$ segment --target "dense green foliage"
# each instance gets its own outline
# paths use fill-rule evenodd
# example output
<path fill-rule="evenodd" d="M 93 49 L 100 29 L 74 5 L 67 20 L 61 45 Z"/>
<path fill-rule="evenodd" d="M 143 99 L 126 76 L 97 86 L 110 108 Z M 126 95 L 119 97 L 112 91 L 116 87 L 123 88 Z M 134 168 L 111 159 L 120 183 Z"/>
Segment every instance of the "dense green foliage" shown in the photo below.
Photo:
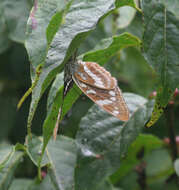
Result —
<path fill-rule="evenodd" d="M 178 11 L 179 5 L 178 1 L 162 0 L 68 0 L 1 0 L 0 5 L 0 120 L 1 129 L 0 136 L 0 190 L 93 190 L 164 190 L 175 190 L 179 188 L 179 164 L 178 153 L 179 141 L 177 136 L 179 132 L 176 128 L 179 122 L 177 115 L 179 111 L 178 107 L 179 57 L 179 16 Z M 108 70 L 117 80 L 122 91 L 130 112 L 130 119 L 125 122 L 121 121 L 104 111 L 86 97 L 75 84 L 62 100 L 64 86 L 63 75 L 64 66 L 77 50 L 77 60 L 97 62 Z M 53 140 L 53 133 L 57 120 L 60 108 L 62 108 L 61 119 L 57 139 Z"/>

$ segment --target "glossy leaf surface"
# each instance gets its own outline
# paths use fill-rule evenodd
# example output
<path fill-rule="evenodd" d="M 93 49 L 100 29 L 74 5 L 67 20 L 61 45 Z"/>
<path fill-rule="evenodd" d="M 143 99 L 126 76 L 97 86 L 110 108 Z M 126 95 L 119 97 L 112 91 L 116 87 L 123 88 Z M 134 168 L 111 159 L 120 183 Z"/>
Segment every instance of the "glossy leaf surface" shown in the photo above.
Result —
<path fill-rule="evenodd" d="M 128 122 L 121 122 L 117 119 L 108 114 L 95 105 L 90 109 L 88 113 L 81 121 L 79 130 L 77 134 L 78 156 L 78 167 L 76 170 L 76 183 L 77 189 L 84 189 L 85 186 L 94 188 L 98 185 L 98 181 L 103 179 L 112 174 L 116 169 L 120 167 L 120 160 L 125 154 L 129 146 L 132 142 L 142 130 L 145 123 L 150 116 L 152 110 L 153 102 L 147 102 L 147 100 L 140 96 L 134 94 L 126 93 L 124 95 L 125 99 L 131 114 L 130 118 Z M 85 176 L 85 178 L 82 177 Z"/>
<path fill-rule="evenodd" d="M 154 0 L 143 0 L 142 3 L 142 9 L 144 13 L 144 22 L 145 26 L 143 46 L 144 55 L 149 65 L 154 69 L 158 76 L 159 80 L 159 84 L 157 92 L 157 96 L 153 114 L 151 120 L 148 124 L 148 127 L 152 125 L 157 121 L 164 109 L 168 103 L 173 93 L 179 82 L 179 74 L 178 76 L 179 69 L 178 65 L 179 59 L 179 40 L 178 42 L 179 34 L 179 21 L 173 13 L 167 10 L 167 8 L 161 1 L 157 2 Z"/>

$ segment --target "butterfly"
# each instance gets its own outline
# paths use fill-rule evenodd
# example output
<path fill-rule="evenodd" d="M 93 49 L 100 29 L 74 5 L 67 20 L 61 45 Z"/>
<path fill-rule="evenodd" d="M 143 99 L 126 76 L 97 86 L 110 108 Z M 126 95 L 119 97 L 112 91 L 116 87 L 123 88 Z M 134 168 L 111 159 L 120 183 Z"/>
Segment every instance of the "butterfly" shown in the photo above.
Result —
<path fill-rule="evenodd" d="M 111 114 L 117 118 L 123 121 L 127 121 L 129 118 L 129 112 L 121 91 L 117 84 L 117 80 L 113 77 L 112 77 L 110 73 L 96 63 L 94 62 L 73 61 L 73 59 L 70 59 L 72 60 L 68 62 L 65 67 L 64 82 L 64 86 L 63 99 L 64 99 L 69 90 L 72 88 L 74 81 L 81 90 L 85 95 L 86 95 L 95 103 L 104 110 Z M 54 130 L 54 140 L 56 137 L 57 132 L 63 105 L 62 106 L 59 111 L 58 120 L 56 126 Z"/>
<path fill-rule="evenodd" d="M 96 63 L 94 62 L 89 62 L 77 61 L 76 65 L 75 63 L 75 68 L 72 74 L 72 79 L 81 90 L 86 95 L 95 103 L 101 108 L 103 109 L 117 118 L 123 121 L 127 121 L 129 118 L 129 112 L 121 91 L 117 84 L 117 80 L 113 77 L 112 77 L 110 73 Z"/>

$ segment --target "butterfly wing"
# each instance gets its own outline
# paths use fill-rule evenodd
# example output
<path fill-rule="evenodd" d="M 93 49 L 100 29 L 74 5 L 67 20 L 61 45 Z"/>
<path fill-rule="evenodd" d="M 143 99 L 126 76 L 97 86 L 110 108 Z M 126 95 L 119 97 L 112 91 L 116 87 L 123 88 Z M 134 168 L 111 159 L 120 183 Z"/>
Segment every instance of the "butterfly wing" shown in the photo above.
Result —
<path fill-rule="evenodd" d="M 108 90 L 104 89 L 97 88 L 93 86 L 90 86 L 80 81 L 74 77 L 73 78 L 73 79 L 77 85 L 82 91 L 85 94 L 94 102 L 98 105 L 103 109 L 114 116 L 123 121 L 127 121 L 129 118 L 129 112 L 126 104 L 124 100 L 121 92 L 118 86 L 116 85 L 117 86 L 113 89 Z"/>
<path fill-rule="evenodd" d="M 117 84 L 116 79 L 112 77 L 110 73 L 96 63 L 92 62 L 86 62 L 78 61 L 77 64 L 76 70 L 74 74 L 74 75 L 77 80 L 89 85 L 91 85 L 97 88 L 104 89 L 114 89 Z"/>

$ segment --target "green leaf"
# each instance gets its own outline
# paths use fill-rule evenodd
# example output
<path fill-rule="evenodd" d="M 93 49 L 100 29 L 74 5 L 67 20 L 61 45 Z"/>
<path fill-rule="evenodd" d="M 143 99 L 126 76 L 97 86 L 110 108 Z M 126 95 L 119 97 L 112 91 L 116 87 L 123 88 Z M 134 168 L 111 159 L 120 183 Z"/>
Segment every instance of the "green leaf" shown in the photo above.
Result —
<path fill-rule="evenodd" d="M 7 50 L 10 46 L 11 44 L 9 39 L 8 38 L 8 32 L 6 22 L 4 15 L 4 1 L 1 1 L 0 4 L 0 27 L 1 25 L 0 30 L 0 54 Z"/>
<path fill-rule="evenodd" d="M 179 35 L 179 22 L 173 13 L 169 12 L 165 6 L 165 5 L 157 1 L 153 0 L 142 0 L 142 9 L 144 13 L 144 19 L 145 29 L 144 34 L 143 47 L 144 55 L 148 63 L 156 72 L 158 76 L 159 80 L 159 84 L 156 101 L 154 109 L 151 119 L 152 120 L 148 123 L 148 127 L 152 125 L 157 121 L 164 109 L 168 103 L 173 93 L 179 82 L 179 74 L 178 76 L 179 69 L 178 65 L 179 61 L 179 39 L 178 41 Z"/>
<path fill-rule="evenodd" d="M 74 140 L 66 137 L 60 136 L 58 136 L 55 142 L 54 140 L 50 141 L 47 147 L 47 152 L 48 158 L 50 162 L 51 166 L 50 173 L 49 172 L 52 181 L 56 184 L 57 189 L 69 190 L 73 189 L 74 185 L 74 171 L 76 164 L 76 146 Z"/>
<path fill-rule="evenodd" d="M 114 0 L 97 0 L 90 2 L 86 0 L 82 2 L 84 3 L 78 2 L 74 2 L 65 18 L 65 22 L 60 28 L 53 39 L 48 52 L 46 62 L 43 68 L 36 86 L 33 91 L 32 95 L 32 99 L 29 113 L 28 122 L 28 126 L 30 126 L 36 109 L 38 103 L 41 96 L 50 83 L 59 71 L 61 71 L 65 63 L 73 53 L 88 34 L 88 33 L 94 29 L 96 25 L 100 18 L 106 14 L 114 8 Z M 31 45 L 29 49 L 31 51 L 32 47 L 34 47 L 34 54 L 33 59 L 31 55 L 30 58 L 35 64 L 32 65 L 36 65 L 44 61 L 43 60 L 45 55 L 42 56 L 39 52 L 34 46 L 35 41 L 31 42 L 29 37 Z M 43 52 L 46 51 L 39 47 L 39 50 Z M 95 15 L 91 15 L 91 11 L 95 13 Z M 36 61 L 36 57 L 38 58 Z"/>
<path fill-rule="evenodd" d="M 130 24 L 134 18 L 136 14 L 136 9 L 135 9 L 132 7 L 128 6 L 124 6 L 124 7 L 119 8 L 117 14 L 119 15 L 116 21 L 117 26 L 115 26 L 119 29 L 122 29 L 127 27 L 129 24 L 130 26 Z"/>
<path fill-rule="evenodd" d="M 0 2 L 0 26 L 1 24 L 0 33 L 0 53 L 4 52 L 5 50 L 9 48 L 11 44 L 9 39 L 10 39 L 16 42 L 23 43 L 24 43 L 25 37 L 25 33 L 26 25 L 28 17 L 32 4 L 30 1 L 19 0 L 15 1 L 11 0 L 4 0 Z"/>
<path fill-rule="evenodd" d="M 4 166 L 10 158 L 11 156 L 14 152 L 14 147 L 12 145 L 6 144 L 1 144 L 0 147 L 0 171 L 2 167 L 3 169 Z"/>
<path fill-rule="evenodd" d="M 175 170 L 177 175 L 179 176 L 179 159 L 177 159 L 176 161 L 175 159 L 174 166 Z"/>
<path fill-rule="evenodd" d="M 57 33 L 60 26 L 62 24 L 65 22 L 65 18 L 64 17 L 66 14 L 71 5 L 71 4 L 73 1 L 74 0 L 70 0 L 66 6 L 64 3 L 65 3 L 67 2 L 63 2 L 60 6 L 62 6 L 61 9 L 63 9 L 64 6 L 64 11 L 56 12 L 58 13 L 54 15 L 51 20 L 46 31 L 46 33 L 48 45 L 50 45 L 50 44 L 52 41 L 56 33 Z M 63 7 L 62 5 L 62 4 L 64 4 Z"/>
<path fill-rule="evenodd" d="M 10 186 L 9 190 L 29 190 L 30 185 L 32 184 L 32 180 L 28 179 L 14 179 L 12 182 L 11 186 Z"/>
<path fill-rule="evenodd" d="M 16 1 L 12 0 L 5 0 L 4 3 L 4 17 L 5 17 L 8 30 L 8 37 L 15 42 L 24 43 L 26 35 L 25 37 L 25 35 L 26 25 L 30 10 L 32 6 L 32 5 L 31 1 L 17 0 Z"/>
<path fill-rule="evenodd" d="M 64 74 L 63 72 L 59 74 L 58 73 L 50 89 L 50 91 L 48 95 L 47 106 L 47 110 L 49 113 L 52 109 L 52 106 L 56 96 L 57 96 L 57 94 L 60 88 L 62 88 L 62 87 L 64 83 L 63 78 L 64 78 Z"/>
<path fill-rule="evenodd" d="M 179 11 L 178 13 L 179 7 L 179 1 L 177 0 L 169 1 L 171 0 L 161 0 L 161 1 L 166 7 L 166 8 L 174 14 L 175 14 L 176 17 L 179 18 Z"/>
<path fill-rule="evenodd" d="M 132 189 L 137 190 L 141 189 L 138 183 L 138 176 L 137 174 L 134 170 L 132 171 L 126 176 L 121 179 L 119 183 L 120 187 L 125 190 Z"/>
<path fill-rule="evenodd" d="M 93 61 L 98 63 L 101 65 L 103 65 L 105 63 L 113 56 L 122 49 L 125 48 L 132 46 L 140 46 L 140 41 L 137 37 L 125 32 L 125 33 L 122 34 L 117 36 L 113 36 L 112 38 L 105 39 L 100 42 L 93 50 L 84 54 L 83 59 L 85 61 Z"/>
<path fill-rule="evenodd" d="M 77 166 L 75 174 L 76 182 L 76 187 L 78 190 L 85 189 L 94 189 L 98 186 L 100 181 L 115 172 L 120 166 L 120 160 L 126 152 L 129 146 L 136 138 L 143 128 L 145 123 L 150 116 L 152 110 L 153 102 L 147 102 L 147 100 L 141 96 L 129 93 L 125 93 L 124 96 L 125 99 L 130 111 L 130 119 L 126 122 L 122 122 L 117 119 L 101 109 L 96 105 L 91 108 L 88 113 L 81 121 L 79 130 L 76 138 L 79 151 L 78 152 Z"/>
<path fill-rule="evenodd" d="M 50 111 L 49 112 L 44 122 L 43 127 L 43 139 L 44 137 L 42 152 L 43 153 L 53 133 L 54 127 L 55 129 L 55 124 L 56 124 L 59 111 L 59 107 L 60 108 L 62 104 L 63 86 L 57 91 L 57 92 L 56 96 L 55 96 L 53 104 Z M 71 89 L 70 90 L 63 101 L 63 105 L 62 112 L 60 117 L 63 118 L 65 114 L 66 114 L 73 104 L 77 99 L 81 93 L 79 89 L 75 84 L 74 87 Z"/>
<path fill-rule="evenodd" d="M 111 65 L 112 69 L 111 69 L 117 77 L 119 74 L 118 75 L 119 71 L 121 79 L 126 81 L 124 86 L 123 87 L 123 88 L 128 90 L 129 88 L 136 93 L 141 95 L 145 97 L 148 97 L 152 90 L 154 90 L 156 86 L 155 80 L 155 76 L 150 67 L 146 62 L 144 58 L 139 49 L 138 49 L 134 47 L 130 47 L 120 52 L 120 56 L 119 65 L 113 64 Z M 115 60 L 118 61 L 118 60 L 119 59 Z"/>
<path fill-rule="evenodd" d="M 159 180 L 166 180 L 170 175 L 174 173 L 173 165 L 171 157 L 168 151 L 163 148 L 164 149 L 159 149 L 153 150 L 151 154 L 146 157 L 145 160 L 147 164 L 146 169 L 147 180 L 149 184 L 151 184 Z"/>
<path fill-rule="evenodd" d="M 27 146 L 26 151 L 29 157 L 36 166 L 39 166 L 39 159 L 40 161 L 42 151 L 41 151 L 43 143 L 43 141 L 41 137 L 32 136 L 32 137 L 31 139 L 28 135 L 26 138 L 27 138 L 26 143 L 27 141 L 26 146 Z M 48 164 L 49 162 L 48 157 L 47 159 L 46 151 L 41 162 L 41 166 L 44 166 Z"/>
<path fill-rule="evenodd" d="M 23 152 L 16 151 L 16 152 L 14 151 L 13 153 L 0 171 L 0 189 L 3 190 L 7 190 L 12 180 L 14 173 L 15 170 L 17 166 L 21 160 L 24 154 Z"/>
<path fill-rule="evenodd" d="M 76 147 L 75 142 L 71 139 L 67 137 L 59 136 L 58 135 L 56 141 L 52 140 L 49 143 L 46 149 L 45 154 L 42 161 L 41 160 L 42 139 L 39 137 L 33 137 L 32 139 L 28 138 L 27 151 L 28 154 L 30 158 L 39 168 L 45 165 L 50 164 L 50 168 L 48 172 L 51 178 L 52 184 L 59 189 L 70 190 L 73 185 L 74 171 L 75 166 L 76 162 Z"/>
<path fill-rule="evenodd" d="M 168 183 L 165 182 L 174 174 L 173 166 L 170 153 L 164 148 L 166 147 L 161 147 L 162 143 L 162 141 L 159 142 L 158 147 L 156 146 L 155 145 L 153 151 L 152 148 L 153 141 L 147 142 L 152 144 L 147 144 L 151 147 L 149 151 L 151 151 L 146 154 L 146 150 L 144 146 L 144 151 L 141 155 L 141 152 L 139 150 L 138 155 L 139 161 L 136 166 L 138 167 L 133 166 L 133 168 L 131 168 L 130 172 L 128 172 L 126 176 L 122 177 L 118 183 L 122 188 L 127 189 L 141 189 L 134 186 L 139 186 L 138 179 L 142 176 L 140 172 L 140 168 L 141 170 L 144 165 L 145 169 L 144 173 L 145 172 L 146 176 L 145 178 L 148 189 L 157 190 L 170 189 L 167 184 L 171 184 L 171 181 Z M 137 156 L 132 155 L 131 160 Z M 159 139 L 155 138 L 156 142 L 160 140 Z M 139 157 L 139 153 L 141 156 L 143 154 L 144 157 Z M 127 164 L 127 159 L 126 161 L 126 166 Z M 123 161 L 122 163 L 122 168 L 123 166 Z M 131 149 L 132 151 L 132 146 Z M 125 157 L 124 160 L 125 162 Z"/>
<path fill-rule="evenodd" d="M 118 183 L 118 181 L 133 169 L 135 165 L 139 163 L 141 161 L 137 158 L 137 154 L 142 150 L 144 150 L 144 154 L 143 157 L 146 157 L 152 150 L 163 146 L 163 142 L 159 139 L 157 137 L 150 135 L 142 134 L 137 137 L 137 138 L 130 146 L 128 150 L 128 152 L 125 158 L 121 160 L 122 163 L 120 167 L 117 172 L 114 173 L 111 177 L 113 184 Z"/>
<path fill-rule="evenodd" d="M 43 0 L 36 2 L 35 0 L 33 9 L 31 13 L 28 25 L 29 32 L 28 37 L 25 44 L 29 55 L 29 58 L 32 64 L 31 67 L 31 75 L 33 83 L 32 86 L 33 86 L 32 97 L 27 124 L 28 130 L 30 132 L 31 123 L 40 98 L 41 96 L 57 73 L 58 72 L 54 70 L 56 67 L 57 66 L 51 65 L 54 69 L 50 68 L 51 74 L 48 76 L 49 73 L 49 68 L 47 67 L 43 69 L 41 68 L 39 73 L 37 70 L 40 66 L 44 66 L 49 46 L 51 42 L 52 38 L 60 25 L 61 25 L 67 9 L 71 3 L 70 0 L 67 4 L 65 0 L 60 1 L 53 1 L 53 2 L 49 0 L 44 2 Z M 43 85 L 44 79 L 46 81 Z M 56 23 L 55 27 L 52 26 Z M 56 15 L 60 16 L 62 17 L 57 17 Z M 47 76 L 50 78 L 46 78 Z M 52 18 L 52 20 L 49 19 Z M 35 27 L 34 25 L 35 22 Z M 39 83 L 40 80 L 40 85 Z"/>
<path fill-rule="evenodd" d="M 30 61 L 33 66 L 33 69 L 37 67 L 40 64 L 45 62 L 45 59 L 47 54 L 48 46 L 47 39 L 49 39 L 48 33 L 51 37 L 51 33 L 57 28 L 53 29 L 52 29 L 50 25 L 50 21 L 53 22 L 51 19 L 57 20 L 56 19 L 55 15 L 60 13 L 63 12 L 67 5 L 66 4 L 64 0 L 60 0 L 60 1 L 56 0 L 50 1 L 52 0 L 45 0 L 47 1 L 42 0 L 34 1 L 34 5 L 30 14 L 27 25 L 27 38 L 25 42 L 25 44 L 29 57 Z M 59 15 L 59 21 L 57 24 L 59 27 L 61 23 L 63 15 Z"/>
<path fill-rule="evenodd" d="M 128 6 L 126 5 L 136 8 L 135 1 L 133 0 L 127 0 L 119 1 L 121 0 L 116 0 L 116 8 L 122 7 L 123 6 Z"/>

